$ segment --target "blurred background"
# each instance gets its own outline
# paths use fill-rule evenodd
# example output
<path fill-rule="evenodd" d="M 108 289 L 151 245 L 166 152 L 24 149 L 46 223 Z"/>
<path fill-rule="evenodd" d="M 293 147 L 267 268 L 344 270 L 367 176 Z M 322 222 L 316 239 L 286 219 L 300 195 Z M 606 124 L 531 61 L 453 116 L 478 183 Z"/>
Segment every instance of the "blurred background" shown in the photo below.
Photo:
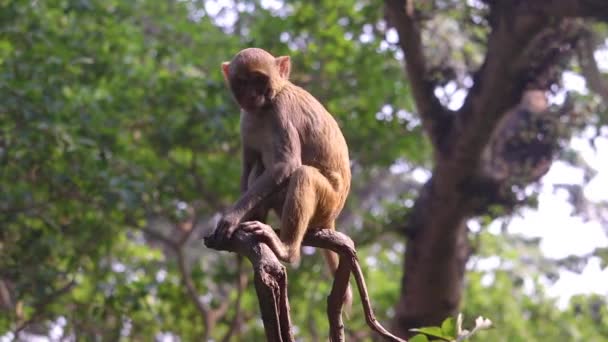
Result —
<path fill-rule="evenodd" d="M 557 19 L 533 31 L 534 43 L 504 52 L 496 43 L 505 18 L 522 18 L 501 1 L 441 0 L 408 2 L 422 41 L 426 76 L 433 96 L 451 119 L 466 111 L 469 90 L 490 85 L 478 81 L 482 64 L 499 54 L 530 53 L 524 47 L 553 52 L 552 56 L 526 57 L 533 70 L 543 69 L 524 83 L 505 78 L 489 87 L 490 98 L 511 98 L 500 86 L 526 95 L 519 105 L 516 101 L 489 127 L 496 128 L 480 155 L 481 161 L 471 179 L 492 180 L 463 189 L 458 198 L 477 203 L 455 216 L 465 242 L 447 233 L 437 238 L 458 240 L 460 260 L 449 268 L 466 270 L 454 283 L 439 283 L 452 297 L 449 307 L 437 311 L 433 304 L 402 308 L 408 300 L 408 286 L 420 272 L 442 280 L 443 269 L 420 264 L 408 279 L 404 260 L 411 242 L 441 258 L 443 243 L 421 245 L 412 229 L 424 229 L 437 206 L 423 211 L 425 189 L 441 180 L 442 145 L 434 142 L 414 99 L 417 86 L 404 70 L 409 32 L 394 10 L 396 1 L 319 1 L 57 0 L 22 1 L 0 0 L 0 341 L 258 341 L 265 340 L 249 262 L 239 263 L 234 254 L 206 249 L 199 237 L 213 230 L 221 212 L 238 198 L 240 161 L 239 112 L 226 87 L 219 66 L 244 47 L 255 46 L 292 58 L 292 81 L 310 91 L 337 118 L 349 144 L 353 175 L 352 191 L 337 227 L 355 240 L 378 320 L 398 330 L 439 322 L 430 318 L 463 312 L 466 325 L 479 315 L 491 318 L 497 328 L 480 334 L 479 341 L 608 341 L 608 237 L 608 101 L 608 27 L 603 20 Z M 288 268 L 290 301 L 294 335 L 301 341 L 326 341 L 328 329 L 324 305 L 332 283 L 318 251 L 305 247 L 301 264 Z M 346 323 L 347 341 L 371 341 L 358 298 Z M 606 4 L 596 0 L 597 17 L 608 19 Z M 515 69 L 507 58 L 502 71 Z"/>

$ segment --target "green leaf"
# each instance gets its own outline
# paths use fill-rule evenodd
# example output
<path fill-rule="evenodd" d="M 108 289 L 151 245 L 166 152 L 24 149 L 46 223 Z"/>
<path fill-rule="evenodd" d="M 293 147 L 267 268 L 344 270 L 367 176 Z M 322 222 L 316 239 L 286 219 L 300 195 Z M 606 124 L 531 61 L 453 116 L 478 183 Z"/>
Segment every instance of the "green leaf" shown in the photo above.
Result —
<path fill-rule="evenodd" d="M 450 336 L 451 338 L 455 338 L 456 336 L 456 330 L 455 321 L 453 317 L 449 317 L 443 321 L 441 325 L 441 329 L 444 336 Z"/>
<path fill-rule="evenodd" d="M 449 336 L 448 336 L 443 333 L 442 328 L 433 326 L 434 327 L 425 327 L 413 329 L 410 329 L 410 331 L 419 332 L 433 337 L 437 337 L 442 339 L 449 340 L 453 337 Z"/>
<path fill-rule="evenodd" d="M 418 334 L 409 339 L 408 342 L 429 342 L 429 340 L 427 336 L 423 334 Z"/>

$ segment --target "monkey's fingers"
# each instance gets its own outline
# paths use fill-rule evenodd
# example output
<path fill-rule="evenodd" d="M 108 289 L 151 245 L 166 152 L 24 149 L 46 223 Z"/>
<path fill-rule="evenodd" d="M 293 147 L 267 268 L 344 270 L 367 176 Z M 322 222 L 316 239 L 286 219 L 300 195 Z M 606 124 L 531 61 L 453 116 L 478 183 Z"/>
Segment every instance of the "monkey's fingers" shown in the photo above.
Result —
<path fill-rule="evenodd" d="M 251 233 L 255 233 L 269 229 L 272 230 L 269 226 L 261 222 L 257 221 L 248 221 L 240 224 L 239 227 L 245 231 Z"/>
<path fill-rule="evenodd" d="M 278 237 L 272 227 L 268 225 L 258 221 L 249 221 L 240 224 L 239 228 L 246 232 L 254 235 L 260 239 L 260 240 L 270 244 L 271 243 L 275 243 Z"/>
<path fill-rule="evenodd" d="M 289 259 L 284 246 L 277 234 L 270 225 L 265 224 L 258 221 L 251 221 L 247 222 L 241 223 L 240 228 L 249 233 L 255 236 L 262 242 L 266 243 L 275 254 L 281 261 L 287 261 Z"/>
<path fill-rule="evenodd" d="M 215 230 L 215 235 L 217 238 L 229 240 L 236 229 L 236 226 L 232 226 L 227 222 L 220 222 L 217 226 Z"/>

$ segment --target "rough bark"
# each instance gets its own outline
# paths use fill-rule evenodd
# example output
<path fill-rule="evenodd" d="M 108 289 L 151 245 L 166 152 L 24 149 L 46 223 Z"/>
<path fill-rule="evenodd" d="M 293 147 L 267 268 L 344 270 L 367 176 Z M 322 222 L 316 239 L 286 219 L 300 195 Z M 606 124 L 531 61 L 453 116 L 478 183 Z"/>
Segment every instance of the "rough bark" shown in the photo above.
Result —
<path fill-rule="evenodd" d="M 213 234 L 205 238 L 205 243 L 207 247 L 219 250 L 231 251 L 245 256 L 252 262 L 254 270 L 254 279 L 267 340 L 272 342 L 295 341 L 291 331 L 291 325 L 287 292 L 287 277 L 285 268 L 278 260 L 268 246 L 256 240 L 254 236 L 237 230 L 232 238 L 228 240 Z M 304 245 L 328 249 L 337 253 L 340 257 L 339 265 L 328 301 L 327 313 L 330 326 L 330 342 L 344 342 L 344 325 L 342 319 L 342 311 L 350 274 L 353 273 L 360 294 L 366 320 L 371 329 L 387 341 L 406 342 L 387 331 L 376 319 L 372 309 L 363 274 L 358 261 L 353 241 L 347 236 L 334 230 L 322 229 L 307 232 L 303 242 Z"/>
<path fill-rule="evenodd" d="M 232 251 L 247 257 L 251 261 L 254 271 L 254 282 L 257 294 L 266 335 L 268 341 L 272 342 L 295 341 L 291 331 L 291 325 L 287 292 L 287 279 L 286 270 L 269 247 L 265 244 L 259 242 L 252 236 L 238 230 L 230 240 L 222 239 L 214 234 L 205 238 L 206 247 L 222 250 Z"/>
<path fill-rule="evenodd" d="M 408 239 L 404 265 L 400 300 L 397 304 L 393 327 L 399 336 L 410 336 L 409 328 L 440 324 L 443 319 L 456 313 L 459 307 L 463 285 L 465 265 L 469 254 L 466 223 L 469 218 L 493 204 L 514 204 L 502 191 L 511 183 L 509 178 L 488 174 L 484 163 L 493 140 L 502 137 L 513 138 L 507 134 L 495 134 L 501 128 L 506 116 L 517 117 L 519 108 L 528 105 L 522 97 L 524 92 L 536 89 L 545 90 L 552 83 L 556 65 L 571 52 L 580 35 L 580 24 L 566 17 L 589 16 L 604 18 L 608 12 L 608 4 L 605 0 L 591 1 L 485 1 L 489 6 L 488 21 L 492 28 L 488 38 L 486 55 L 480 68 L 473 75 L 474 82 L 461 108 L 455 112 L 449 112 L 439 104 L 433 92 L 435 88 L 425 73 L 427 69 L 420 37 L 421 26 L 415 12 L 407 13 L 404 0 L 385 0 L 388 23 L 397 30 L 405 57 L 405 67 L 417 107 L 426 131 L 434 147 L 435 164 L 432 177 L 423 187 L 403 228 Z M 526 182 L 535 181 L 546 172 L 553 153 L 551 148 L 540 148 Z M 509 151 L 503 143 L 498 156 L 507 161 Z M 536 147 L 551 143 L 543 141 L 529 143 Z"/>

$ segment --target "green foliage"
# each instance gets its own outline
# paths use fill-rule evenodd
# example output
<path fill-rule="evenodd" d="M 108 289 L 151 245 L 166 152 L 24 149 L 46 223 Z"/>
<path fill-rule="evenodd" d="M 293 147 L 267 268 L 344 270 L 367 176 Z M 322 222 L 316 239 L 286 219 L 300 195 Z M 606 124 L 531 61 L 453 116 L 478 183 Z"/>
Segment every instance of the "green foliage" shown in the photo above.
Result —
<path fill-rule="evenodd" d="M 219 66 L 241 48 L 253 45 L 293 57 L 293 81 L 308 89 L 323 102 L 337 118 L 349 143 L 355 178 L 347 212 L 355 223 L 345 228 L 356 240 L 378 320 L 391 320 L 399 291 L 404 242 L 393 234 L 384 234 L 385 218 L 402 215 L 402 200 L 413 199 L 413 186 L 389 201 L 383 192 L 372 205 L 362 198 L 367 181 L 399 159 L 413 166 L 429 166 L 432 155 L 417 118 L 402 64 L 392 47 L 383 40 L 381 1 L 288 1 L 279 9 L 267 8 L 257 1 L 242 1 L 220 13 L 212 13 L 212 2 L 87 0 L 0 1 L 0 336 L 11 336 L 18 329 L 47 336 L 52 327 L 61 326 L 65 335 L 81 340 L 124 341 L 149 341 L 166 332 L 186 341 L 224 338 L 230 332 L 245 340 L 263 340 L 257 300 L 250 281 L 240 296 L 236 284 L 239 275 L 233 255 L 206 250 L 195 236 L 213 227 L 215 214 L 234 201 L 238 193 L 239 162 L 238 111 L 226 89 Z M 577 297 L 566 311 L 558 311 L 540 290 L 530 296 L 522 291 L 523 266 L 512 273 L 497 271 L 493 286 L 482 285 L 482 272 L 470 272 L 463 311 L 470 317 L 481 313 L 496 320 L 498 328 L 481 335 L 495 341 L 559 340 L 568 335 L 573 340 L 598 341 L 608 336 L 605 299 L 597 297 Z M 290 304 L 297 337 L 303 340 L 324 339 L 328 330 L 324 304 L 331 285 L 318 252 L 304 257 L 299 267 L 289 269 Z M 480 255 L 497 255 L 510 262 L 524 249 L 537 254 L 537 246 L 485 234 Z M 367 329 L 357 296 L 350 319 L 346 321 L 348 338 L 359 338 Z M 457 336 L 457 326 L 451 318 L 435 329 L 435 337 Z M 205 323 L 195 299 L 218 316 Z M 469 36 L 484 37 L 484 28 L 462 26 Z M 190 277 L 199 296 L 193 299 L 183 283 Z M 481 47 L 477 44 L 464 46 L 462 51 L 475 56 Z M 237 297 L 241 307 L 237 332 L 233 327 Z M 229 25 L 229 13 L 237 14 L 238 21 Z M 183 236 L 190 238 L 178 248 L 173 247 Z M 199 231 L 189 235 L 193 219 Z M 241 273 L 251 275 L 251 268 L 246 264 Z M 369 213 L 357 209 L 360 204 L 370 208 Z M 549 264 L 541 272 L 556 272 Z"/>
<path fill-rule="evenodd" d="M 443 341 L 454 342 L 467 341 L 479 331 L 489 329 L 492 325 L 491 321 L 480 316 L 475 321 L 475 325 L 471 330 L 463 329 L 462 325 L 463 321 L 462 314 L 459 314 L 457 320 L 451 317 L 449 317 L 442 322 L 441 327 L 434 326 L 411 329 L 412 332 L 417 332 L 418 334 L 414 335 L 409 341 L 419 342 L 430 341 Z"/>
<path fill-rule="evenodd" d="M 218 210 L 232 202 L 238 192 L 238 111 L 226 90 L 218 65 L 250 43 L 294 57 L 294 81 L 310 89 L 336 114 L 350 142 L 352 159 L 363 165 L 388 165 L 401 154 L 414 154 L 420 162 L 427 158 L 415 127 L 408 139 L 397 139 L 409 131 L 397 118 L 377 120 L 375 115 L 386 102 L 414 111 L 400 65 L 388 52 L 377 53 L 380 42 L 376 36 L 365 44 L 356 39 L 365 23 L 379 20 L 379 6 L 369 4 L 355 10 L 353 1 L 340 4 L 328 1 L 318 5 L 294 2 L 289 16 L 278 16 L 272 10 L 240 11 L 242 35 L 233 35 L 213 17 L 205 14 L 193 21 L 197 5 L 183 2 L 135 1 L 48 1 L 32 2 L 1 2 L 0 47 L 0 170 L 2 189 L 0 196 L 0 264 L 2 285 L 9 288 L 11 300 L 0 321 L 0 332 L 14 330 L 28 323 L 65 318 L 64 331 L 88 338 L 114 339 L 128 329 L 129 338 L 149 340 L 161 331 L 177 333 L 186 341 L 205 334 L 199 313 L 184 288 L 181 273 L 170 248 L 139 230 L 152 229 L 171 238 L 181 235 L 180 224 L 188 220 L 194 207 L 199 223 L 211 220 Z M 221 301 L 236 299 L 232 259 L 205 251 L 195 239 L 185 247 L 190 274 L 209 309 L 218 308 Z M 329 288 L 328 277 L 316 278 L 320 271 L 317 260 L 293 275 L 290 292 L 304 294 L 293 299 L 293 307 L 308 306 L 307 310 L 294 311 L 294 323 L 309 322 L 325 332 L 324 301 Z M 261 336 L 255 296 L 249 290 L 242 294 L 244 329 L 249 337 Z M 229 329 L 231 311 L 218 320 L 209 336 L 223 336 Z M 395 301 L 396 287 L 391 287 L 391 301 L 383 300 L 385 308 Z M 293 39 L 281 42 L 281 33 L 289 34 Z M 300 40 L 305 49 L 289 45 Z M 316 289 L 304 285 L 316 281 Z M 322 5 L 324 16 L 316 14 Z"/>

